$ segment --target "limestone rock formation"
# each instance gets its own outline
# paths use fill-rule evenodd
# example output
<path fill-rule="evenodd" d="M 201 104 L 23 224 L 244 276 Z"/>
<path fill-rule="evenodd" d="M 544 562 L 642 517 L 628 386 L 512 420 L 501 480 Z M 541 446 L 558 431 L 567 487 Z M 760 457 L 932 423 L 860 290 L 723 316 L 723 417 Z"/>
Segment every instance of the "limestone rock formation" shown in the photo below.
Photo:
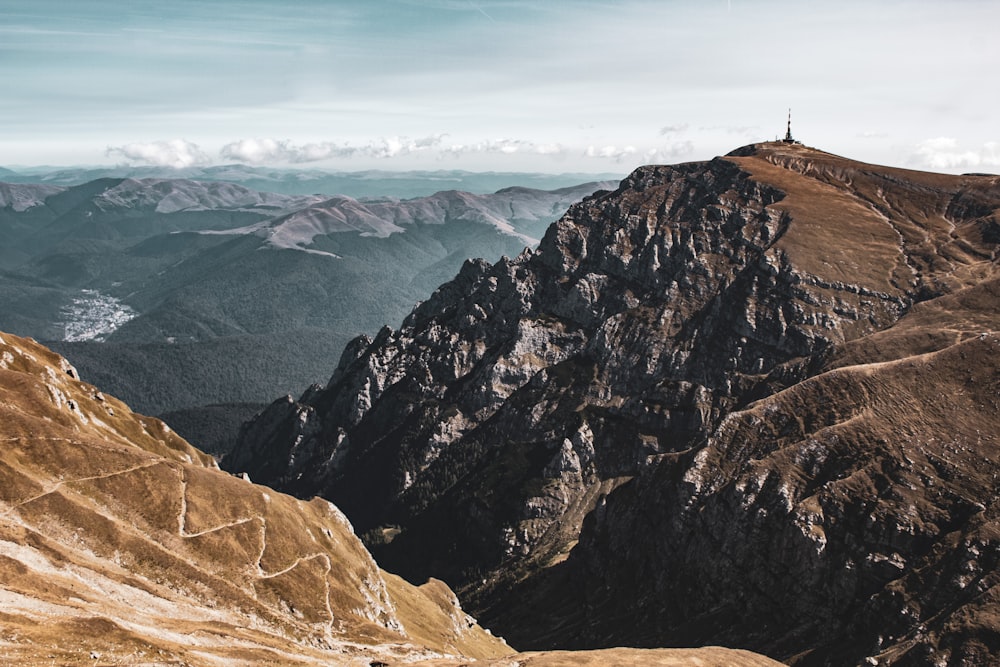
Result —
<path fill-rule="evenodd" d="M 519 648 L 728 645 L 749 648 L 798 664 L 981 664 L 1000 647 L 997 498 L 998 452 L 998 271 L 1000 177 L 938 175 L 862 164 L 809 148 L 780 142 L 750 146 L 709 162 L 639 168 L 613 192 L 599 192 L 573 207 L 549 229 L 537 251 L 491 265 L 473 260 L 395 329 L 350 343 L 328 385 L 276 402 L 249 424 L 223 467 L 303 497 L 319 494 L 343 508 L 382 564 L 416 581 L 434 574 L 458 588 L 462 601 Z"/>

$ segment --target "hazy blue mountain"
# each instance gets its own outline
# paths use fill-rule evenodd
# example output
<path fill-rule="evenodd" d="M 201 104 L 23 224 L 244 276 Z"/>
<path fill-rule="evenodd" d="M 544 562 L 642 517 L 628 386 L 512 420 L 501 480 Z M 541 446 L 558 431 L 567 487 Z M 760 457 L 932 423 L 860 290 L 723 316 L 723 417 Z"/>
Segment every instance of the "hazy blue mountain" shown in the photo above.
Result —
<path fill-rule="evenodd" d="M 307 195 L 316 193 L 341 194 L 359 198 L 389 196 L 405 198 L 428 196 L 442 190 L 454 189 L 481 194 L 491 193 L 510 186 L 521 186 L 544 190 L 557 189 L 591 181 L 620 180 L 625 174 L 609 173 L 591 174 L 579 173 L 549 174 L 512 172 L 470 172 L 461 170 L 409 171 L 398 172 L 377 170 L 350 172 L 334 172 L 317 169 L 278 169 L 234 164 L 218 166 L 185 168 L 116 166 L 110 167 L 40 167 L 0 172 L 0 179 L 10 183 L 38 183 L 66 186 L 79 185 L 102 178 L 148 178 L 230 182 L 266 192 Z"/>
<path fill-rule="evenodd" d="M 260 192 L 235 183 L 179 179 L 107 177 L 72 186 L 0 184 L 0 224 L 6 242 L 0 260 L 0 329 L 41 339 L 73 360 L 85 378 L 128 400 L 137 409 L 154 415 L 173 410 L 175 419 L 204 428 L 204 437 L 219 443 L 218 430 L 236 419 L 231 409 L 202 410 L 202 405 L 263 403 L 282 393 L 297 394 L 335 365 L 346 342 L 360 333 L 372 333 L 403 316 L 437 286 L 453 277 L 466 258 L 514 256 L 535 245 L 545 228 L 574 202 L 609 183 L 593 183 L 546 191 L 517 186 L 486 195 L 450 190 L 419 198 L 292 195 Z M 197 443 L 201 433 L 184 433 Z M 187 418 L 177 412 L 194 410 Z"/>

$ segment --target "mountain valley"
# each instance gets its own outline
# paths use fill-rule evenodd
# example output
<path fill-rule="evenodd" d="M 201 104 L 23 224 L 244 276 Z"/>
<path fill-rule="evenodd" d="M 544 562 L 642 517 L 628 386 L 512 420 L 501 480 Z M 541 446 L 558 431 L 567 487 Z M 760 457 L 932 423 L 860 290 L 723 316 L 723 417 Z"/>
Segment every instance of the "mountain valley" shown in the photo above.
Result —
<path fill-rule="evenodd" d="M 597 183 L 548 192 L 513 186 L 485 196 L 453 191 L 408 200 L 385 196 L 364 201 L 345 196 L 293 195 L 259 192 L 235 183 L 153 178 L 105 178 L 70 187 L 30 184 L 0 184 L 0 225 L 5 241 L 0 263 L 0 328 L 41 340 L 72 358 L 85 376 L 147 414 L 174 414 L 193 430 L 184 434 L 220 455 L 232 440 L 213 436 L 219 425 L 249 416 L 277 394 L 301 391 L 337 362 L 340 350 L 353 337 L 399 319 L 439 284 L 452 278 L 466 257 L 515 255 L 538 238 L 569 204 L 603 185 Z"/>

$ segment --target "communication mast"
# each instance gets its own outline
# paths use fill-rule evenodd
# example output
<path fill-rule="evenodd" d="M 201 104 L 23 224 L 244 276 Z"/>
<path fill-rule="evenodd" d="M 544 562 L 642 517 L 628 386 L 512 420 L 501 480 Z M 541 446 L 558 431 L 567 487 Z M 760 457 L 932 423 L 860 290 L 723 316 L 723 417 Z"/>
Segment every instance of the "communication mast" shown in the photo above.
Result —
<path fill-rule="evenodd" d="M 796 144 L 800 143 L 793 138 L 791 131 L 791 112 L 790 107 L 788 111 L 788 116 L 786 134 L 783 143 Z"/>

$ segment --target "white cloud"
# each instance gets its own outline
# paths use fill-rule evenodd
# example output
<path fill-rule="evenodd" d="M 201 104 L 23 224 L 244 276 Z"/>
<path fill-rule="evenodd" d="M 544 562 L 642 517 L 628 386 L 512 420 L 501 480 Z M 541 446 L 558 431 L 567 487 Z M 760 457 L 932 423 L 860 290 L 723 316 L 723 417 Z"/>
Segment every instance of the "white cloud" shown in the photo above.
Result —
<path fill-rule="evenodd" d="M 629 145 L 620 149 L 613 145 L 608 145 L 601 147 L 596 147 L 592 145 L 586 148 L 584 152 L 584 156 L 592 158 L 601 158 L 610 159 L 619 162 L 634 155 L 639 151 L 633 146 Z"/>
<path fill-rule="evenodd" d="M 689 140 L 679 140 L 668 144 L 641 150 L 630 144 L 620 148 L 614 145 L 598 146 L 591 145 L 586 148 L 583 154 L 585 157 L 612 160 L 618 163 L 636 163 L 640 162 L 645 164 L 664 163 L 673 163 L 695 152 L 695 144 Z"/>
<path fill-rule="evenodd" d="M 459 155 L 469 153 L 494 153 L 511 154 L 517 152 L 522 145 L 527 143 L 519 140 L 498 139 L 494 140 L 484 141 L 473 144 L 453 144 L 447 147 L 445 151 L 453 155 Z"/>
<path fill-rule="evenodd" d="M 689 126 L 687 123 L 680 123 L 682 124 L 677 124 L 665 126 L 660 129 L 660 135 L 664 135 L 680 133 L 688 130 Z"/>
<path fill-rule="evenodd" d="M 686 157 L 694 153 L 695 147 L 693 142 L 688 139 L 683 141 L 676 141 L 668 145 L 658 148 L 653 149 L 647 152 L 648 159 L 652 162 L 673 162 L 680 158 Z"/>
<path fill-rule="evenodd" d="M 556 143 L 551 143 L 549 144 L 542 144 L 534 146 L 534 152 L 540 155 L 558 155 L 564 153 L 565 151 L 564 147 L 560 144 Z"/>
<path fill-rule="evenodd" d="M 121 156 L 130 162 L 163 167 L 182 168 L 205 165 L 210 162 L 209 156 L 201 150 L 197 144 L 181 139 L 175 139 L 167 141 L 157 141 L 144 143 L 138 142 L 115 147 L 107 147 L 106 156 Z"/>
<path fill-rule="evenodd" d="M 482 154 L 503 154 L 508 155 L 519 154 L 559 155 L 565 152 L 565 148 L 561 144 L 555 143 L 537 144 L 528 140 L 502 138 L 493 140 L 483 141 L 471 144 L 453 144 L 444 149 L 443 152 L 454 156 L 471 153 Z"/>
<path fill-rule="evenodd" d="M 346 158 L 358 155 L 377 158 L 389 158 L 427 151 L 440 145 L 445 135 L 433 135 L 415 139 L 397 136 L 379 138 L 362 145 L 340 144 L 326 142 L 295 144 L 290 141 L 267 138 L 244 139 L 227 144 L 220 151 L 220 156 L 225 159 L 252 164 L 277 163 L 303 163 L 320 161 L 333 158 Z"/>
<path fill-rule="evenodd" d="M 195 144 L 184 140 L 159 141 L 108 148 L 107 155 L 117 155 L 135 163 L 176 167 L 200 166 L 220 162 L 235 162 L 254 165 L 299 164 L 338 159 L 386 160 L 419 154 L 434 158 L 496 155 L 516 157 L 521 160 L 536 157 L 562 161 L 570 156 L 601 159 L 616 163 L 651 162 L 670 163 L 694 152 L 693 141 L 664 137 L 656 147 L 630 145 L 598 144 L 581 147 L 558 142 L 539 142 L 515 138 L 502 138 L 463 143 L 445 143 L 446 133 L 413 138 L 399 135 L 385 136 L 362 142 L 348 142 L 336 143 L 329 141 L 301 143 L 287 139 L 265 138 L 245 138 L 227 143 L 212 157 Z"/>
<path fill-rule="evenodd" d="M 323 142 L 319 143 L 308 143 L 298 147 L 290 147 L 289 154 L 285 161 L 297 163 L 314 162 L 336 157 L 349 157 L 358 152 L 358 149 L 346 144 L 337 144 L 330 142 Z"/>
<path fill-rule="evenodd" d="M 971 168 L 1000 166 L 1000 144 L 991 141 L 983 144 L 977 151 L 960 147 L 956 139 L 949 137 L 938 137 L 925 140 L 919 143 L 910 159 L 910 163 L 915 163 L 932 169 L 945 171 Z"/>
<path fill-rule="evenodd" d="M 427 151 L 440 145 L 445 135 L 439 134 L 416 139 L 397 136 L 383 137 L 359 148 L 361 154 L 379 158 L 389 158 Z"/>

